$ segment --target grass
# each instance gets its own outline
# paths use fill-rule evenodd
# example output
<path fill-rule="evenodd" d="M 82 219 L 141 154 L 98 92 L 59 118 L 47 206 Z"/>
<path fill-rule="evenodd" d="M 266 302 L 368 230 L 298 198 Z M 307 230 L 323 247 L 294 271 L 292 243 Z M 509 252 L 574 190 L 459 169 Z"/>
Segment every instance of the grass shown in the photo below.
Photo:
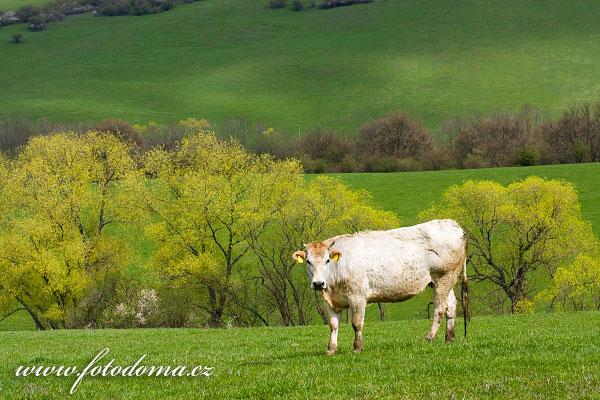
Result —
<path fill-rule="evenodd" d="M 329 328 L 325 326 L 289 328 L 257 328 L 224 330 L 172 329 L 23 332 L 0 332 L 0 389 L 3 399 L 31 398 L 42 399 L 64 398 L 83 399 L 209 398 L 298 399 L 384 399 L 450 398 L 507 399 L 596 398 L 600 395 L 600 329 L 597 312 L 478 317 L 471 320 L 467 341 L 460 336 L 454 344 L 443 343 L 443 328 L 433 343 L 424 342 L 430 321 L 376 322 L 366 324 L 364 330 L 365 352 L 352 354 L 352 328 L 345 324 L 340 327 L 339 352 L 334 356 L 325 356 Z M 104 366 L 114 357 L 113 367 L 133 365 L 144 353 L 148 356 L 138 365 L 209 366 L 215 370 L 211 377 L 85 377 L 73 396 L 67 395 L 76 377 L 14 377 L 18 366 L 77 366 L 80 371 L 106 346 L 111 352 L 96 365 Z"/>
<path fill-rule="evenodd" d="M 20 7 L 28 5 L 37 6 L 42 6 L 50 2 L 50 0 L 0 0 L 0 10 L 7 11 L 17 11 Z"/>
<path fill-rule="evenodd" d="M 299 13 L 288 9 L 272 10 L 265 7 L 267 0 L 204 0 L 166 12 L 147 16 L 94 17 L 90 14 L 71 16 L 39 33 L 26 32 L 25 24 L 0 28 L 0 75 L 5 83 L 0 101 L 1 112 L 66 121 L 121 117 L 136 123 L 172 121 L 192 116 L 203 117 L 215 122 L 243 115 L 295 133 L 300 122 L 304 130 L 317 125 L 352 133 L 365 121 L 397 109 L 406 110 L 435 130 L 446 117 L 507 108 L 514 109 L 530 103 L 555 116 L 571 103 L 600 98 L 600 69 L 594 67 L 600 60 L 600 28 L 596 17 L 600 12 L 600 2 L 592 0 L 510 1 L 468 0 L 454 3 L 441 0 L 392 0 L 327 10 L 309 7 Z M 23 44 L 10 43 L 11 33 L 24 32 Z"/>

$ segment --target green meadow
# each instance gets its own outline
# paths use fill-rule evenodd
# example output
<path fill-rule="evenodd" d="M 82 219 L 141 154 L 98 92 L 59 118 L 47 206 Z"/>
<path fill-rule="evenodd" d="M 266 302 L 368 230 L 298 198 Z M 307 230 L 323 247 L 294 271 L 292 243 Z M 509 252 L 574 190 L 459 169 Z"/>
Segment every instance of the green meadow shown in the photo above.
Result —
<path fill-rule="evenodd" d="M 532 104 L 555 117 L 571 103 L 600 98 L 600 69 L 595 67 L 600 60 L 600 2 L 593 0 L 522 0 L 469 0 L 457 2 L 438 0 L 391 0 L 326 10 L 311 8 L 309 0 L 301 13 L 288 9 L 268 10 L 266 0 L 203 0 L 163 13 L 143 16 L 94 17 L 90 14 L 70 16 L 38 33 L 28 32 L 24 24 L 0 28 L 1 80 L 0 113 L 40 117 L 61 121 L 94 120 L 116 116 L 136 123 L 175 121 L 195 115 L 217 123 L 240 115 L 292 132 L 317 126 L 352 133 L 364 122 L 393 110 L 406 110 L 435 130 L 446 117 L 510 108 L 517 111 L 523 104 Z M 23 44 L 11 44 L 11 33 L 23 32 Z M 0 0 L 0 10 L 11 6 L 16 0 Z"/>
<path fill-rule="evenodd" d="M 443 328 L 435 341 L 430 343 L 424 340 L 430 321 L 367 322 L 363 331 L 365 351 L 359 355 L 352 352 L 353 331 L 349 323 L 340 326 L 339 351 L 335 356 L 325 356 L 329 330 L 327 326 L 226 329 L 174 329 L 90 330 L 31 332 L 0 332 L 0 392 L 3 399 L 33 398 L 38 399 L 103 399 L 196 398 L 219 399 L 316 399 L 543 399 L 558 398 L 596 399 L 600 394 L 600 327 L 597 312 L 567 313 L 478 317 L 472 319 L 466 341 L 460 334 L 455 343 L 443 343 Z M 104 367 L 114 358 L 111 368 L 133 366 L 139 358 L 148 354 L 137 366 L 185 366 L 189 369 L 199 365 L 214 368 L 211 377 L 85 376 L 73 395 L 68 394 L 77 377 L 35 376 L 15 377 L 18 366 L 76 366 L 80 372 L 106 347 L 110 352 L 94 365 Z"/>
<path fill-rule="evenodd" d="M 7 11 L 17 11 L 20 7 L 29 5 L 36 6 L 41 6 L 51 2 L 48 0 L 0 0 L 0 10 Z"/>

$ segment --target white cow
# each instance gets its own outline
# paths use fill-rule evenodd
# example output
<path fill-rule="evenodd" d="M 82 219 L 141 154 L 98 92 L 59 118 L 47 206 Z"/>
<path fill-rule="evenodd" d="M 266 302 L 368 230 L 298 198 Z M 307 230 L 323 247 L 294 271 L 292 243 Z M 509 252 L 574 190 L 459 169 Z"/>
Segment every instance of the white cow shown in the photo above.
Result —
<path fill-rule="evenodd" d="M 342 310 L 350 308 L 352 315 L 352 323 L 355 333 L 354 352 L 363 351 L 362 332 L 366 304 L 370 302 L 400 302 L 411 298 L 424 290 L 432 282 L 434 290 L 433 300 L 434 306 L 433 323 L 426 339 L 431 341 L 435 338 L 445 313 L 447 319 L 446 341 L 454 341 L 454 336 L 457 302 L 453 289 L 461 271 L 463 272 L 462 287 L 463 312 L 465 317 L 465 336 L 468 310 L 468 285 L 466 273 L 467 237 L 460 227 L 454 220 L 434 220 L 415 226 L 384 231 L 371 231 L 334 237 L 321 242 L 305 244 L 305 251 L 296 251 L 293 256 L 298 263 L 306 262 L 312 289 L 322 291 L 328 309 L 331 333 L 327 354 L 334 354 L 337 349 L 337 336 Z"/>

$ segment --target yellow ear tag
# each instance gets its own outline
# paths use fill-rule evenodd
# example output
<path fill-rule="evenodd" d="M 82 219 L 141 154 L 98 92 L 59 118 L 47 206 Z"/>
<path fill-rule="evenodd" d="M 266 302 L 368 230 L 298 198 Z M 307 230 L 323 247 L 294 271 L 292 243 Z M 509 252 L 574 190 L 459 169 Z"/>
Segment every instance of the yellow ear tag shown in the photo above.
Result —
<path fill-rule="evenodd" d="M 336 262 L 337 262 L 339 258 L 339 256 L 340 255 L 336 254 L 331 258 Z"/>
<path fill-rule="evenodd" d="M 303 263 L 303 258 L 300 256 L 298 256 L 297 259 L 297 263 Z"/>

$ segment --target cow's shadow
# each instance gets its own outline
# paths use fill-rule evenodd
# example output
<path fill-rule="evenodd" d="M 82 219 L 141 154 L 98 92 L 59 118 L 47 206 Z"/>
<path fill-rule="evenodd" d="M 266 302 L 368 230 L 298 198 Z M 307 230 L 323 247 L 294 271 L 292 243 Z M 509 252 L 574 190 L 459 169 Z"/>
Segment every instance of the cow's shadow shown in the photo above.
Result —
<path fill-rule="evenodd" d="M 273 357 L 273 361 L 277 362 L 279 360 L 283 361 L 288 360 L 301 359 L 313 357 L 320 357 L 318 358 L 327 357 L 327 358 L 332 357 L 347 355 L 359 355 L 354 353 L 352 349 L 340 349 L 333 355 L 326 355 L 327 348 L 325 346 L 323 349 L 315 350 L 299 350 L 292 353 L 287 354 L 277 357 Z"/>

